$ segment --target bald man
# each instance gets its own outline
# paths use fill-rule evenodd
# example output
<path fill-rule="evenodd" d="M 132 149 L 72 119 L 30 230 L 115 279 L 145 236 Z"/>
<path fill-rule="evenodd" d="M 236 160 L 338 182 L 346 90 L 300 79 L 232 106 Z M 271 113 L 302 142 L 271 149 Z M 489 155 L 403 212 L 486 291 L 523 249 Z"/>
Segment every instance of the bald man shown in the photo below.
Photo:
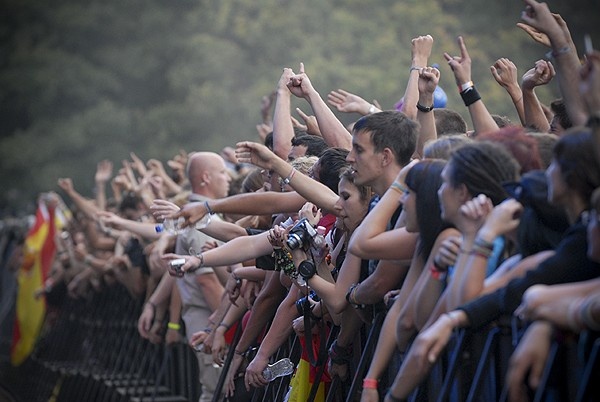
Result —
<path fill-rule="evenodd" d="M 224 268 L 204 267 L 193 273 L 185 275 L 176 281 L 182 302 L 182 317 L 185 323 L 188 342 L 193 334 L 208 327 L 209 316 L 218 308 L 224 289 L 215 270 Z M 215 153 L 209 152 L 198 152 L 191 155 L 188 161 L 186 172 L 191 185 L 192 193 L 189 199 L 190 202 L 198 201 L 202 202 L 208 200 L 227 197 L 231 178 L 228 173 L 225 163 L 222 157 Z M 211 401 L 217 384 L 221 369 L 213 367 L 212 354 L 197 353 L 200 373 L 200 382 L 202 387 L 201 402 Z M 175 253 L 182 255 L 200 252 L 203 245 L 208 241 L 216 241 L 198 230 L 190 229 L 178 235 Z M 217 214 L 211 219 L 220 219 Z"/>

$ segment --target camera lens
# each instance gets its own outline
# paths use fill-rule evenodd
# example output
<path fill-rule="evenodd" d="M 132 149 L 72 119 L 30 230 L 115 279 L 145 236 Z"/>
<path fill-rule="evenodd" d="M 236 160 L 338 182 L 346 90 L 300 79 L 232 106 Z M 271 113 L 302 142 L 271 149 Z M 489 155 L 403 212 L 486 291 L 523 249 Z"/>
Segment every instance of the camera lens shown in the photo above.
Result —
<path fill-rule="evenodd" d="M 292 250 L 299 248 L 302 245 L 303 241 L 301 237 L 297 234 L 296 233 L 292 233 L 288 235 L 287 243 L 288 247 Z"/>

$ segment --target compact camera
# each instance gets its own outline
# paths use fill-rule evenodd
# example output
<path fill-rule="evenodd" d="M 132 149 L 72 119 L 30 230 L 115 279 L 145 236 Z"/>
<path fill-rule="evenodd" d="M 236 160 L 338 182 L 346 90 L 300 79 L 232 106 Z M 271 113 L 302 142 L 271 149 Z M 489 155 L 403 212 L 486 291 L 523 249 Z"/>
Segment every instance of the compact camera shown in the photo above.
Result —
<path fill-rule="evenodd" d="M 290 229 L 286 243 L 289 249 L 292 250 L 300 248 L 307 248 L 318 233 L 316 229 L 310 224 L 306 218 L 302 218 Z"/>
<path fill-rule="evenodd" d="M 299 315 L 304 316 L 305 314 L 309 314 L 312 310 L 311 303 L 308 295 L 297 300 L 295 304 Z"/>
<path fill-rule="evenodd" d="M 319 296 L 315 292 L 311 290 L 309 295 L 303 297 L 297 300 L 295 304 L 299 315 L 303 316 L 306 314 L 312 314 L 313 304 L 312 306 L 311 299 L 315 302 L 319 302 L 320 300 Z"/>
<path fill-rule="evenodd" d="M 186 263 L 186 260 L 183 258 L 178 258 L 180 259 L 175 259 L 170 262 L 169 264 L 172 269 L 177 273 L 179 274 L 183 274 L 182 266 Z"/>

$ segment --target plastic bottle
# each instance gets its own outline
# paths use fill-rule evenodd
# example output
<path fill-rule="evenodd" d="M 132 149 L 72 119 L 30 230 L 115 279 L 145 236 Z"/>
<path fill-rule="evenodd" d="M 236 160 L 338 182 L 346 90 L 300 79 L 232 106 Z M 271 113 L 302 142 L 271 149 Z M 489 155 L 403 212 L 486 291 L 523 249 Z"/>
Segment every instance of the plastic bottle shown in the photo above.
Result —
<path fill-rule="evenodd" d="M 184 218 L 181 217 L 175 220 L 170 218 L 163 219 L 165 220 L 161 223 L 156 225 L 155 229 L 157 233 L 161 233 L 166 232 L 170 234 L 179 234 L 186 230 L 182 227 L 185 221 Z"/>
<path fill-rule="evenodd" d="M 325 238 L 326 228 L 322 226 L 317 226 L 317 233 L 312 240 L 312 244 L 314 255 L 317 260 L 322 260 L 328 251 L 327 247 L 327 242 Z"/>
<path fill-rule="evenodd" d="M 274 380 L 279 377 L 286 376 L 292 374 L 294 370 L 294 365 L 289 358 L 284 358 L 268 366 L 264 369 L 262 373 L 264 378 L 269 382 Z"/>
<path fill-rule="evenodd" d="M 205 214 L 203 218 L 196 222 L 195 226 L 195 229 L 200 230 L 205 228 L 210 224 L 211 220 L 211 214 Z"/>

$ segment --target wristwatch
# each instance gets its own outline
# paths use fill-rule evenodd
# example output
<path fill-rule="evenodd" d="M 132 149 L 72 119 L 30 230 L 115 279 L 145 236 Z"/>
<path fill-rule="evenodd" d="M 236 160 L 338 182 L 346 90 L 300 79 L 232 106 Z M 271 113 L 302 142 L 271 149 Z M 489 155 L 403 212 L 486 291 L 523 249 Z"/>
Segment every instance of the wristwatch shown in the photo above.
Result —
<path fill-rule="evenodd" d="M 316 267 L 314 263 L 312 261 L 308 260 L 303 260 L 299 265 L 297 269 L 301 277 L 305 280 L 307 280 L 313 277 L 316 273 Z"/>

